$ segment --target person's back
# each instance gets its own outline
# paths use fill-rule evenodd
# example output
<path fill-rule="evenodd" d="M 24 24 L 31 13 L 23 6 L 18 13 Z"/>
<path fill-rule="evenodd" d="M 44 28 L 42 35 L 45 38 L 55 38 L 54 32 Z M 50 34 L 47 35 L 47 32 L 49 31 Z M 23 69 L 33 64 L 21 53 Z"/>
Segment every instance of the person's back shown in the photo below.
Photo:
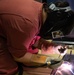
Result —
<path fill-rule="evenodd" d="M 1 0 L 0 3 L 0 75 L 13 75 L 17 72 L 18 68 L 18 67 L 16 63 L 11 55 L 11 54 L 17 57 L 19 57 L 23 56 L 26 51 L 24 50 L 26 46 L 27 49 L 28 48 L 30 43 L 34 37 L 37 32 L 38 32 L 39 24 L 39 19 L 37 18 L 39 18 L 38 14 L 39 16 L 42 6 L 42 4 L 34 2 L 33 0 Z M 23 43 L 24 41 L 24 45 L 22 46 L 20 42 L 21 42 Z M 31 32 L 31 35 L 28 33 Z M 38 10 L 37 8 L 38 6 Z M 28 37 L 30 38 L 27 38 Z M 22 50 L 19 50 L 20 49 Z"/>
<path fill-rule="evenodd" d="M 37 15 L 40 13 L 38 12 L 40 8 L 42 10 L 41 7 L 38 6 L 40 5 L 40 3 L 35 2 L 37 1 L 31 0 L 1 0 L 0 3 L 0 14 L 6 13 L 4 14 L 12 14 L 13 16 L 13 14 L 22 16 L 24 18 L 28 18 L 29 16 L 30 19 L 34 18 L 35 20 L 35 16 L 37 17 L 39 17 L 35 15 L 38 14 Z M 39 7 L 38 9 L 36 8 L 37 6 Z M 30 14 L 30 12 L 31 12 L 31 13 Z"/>

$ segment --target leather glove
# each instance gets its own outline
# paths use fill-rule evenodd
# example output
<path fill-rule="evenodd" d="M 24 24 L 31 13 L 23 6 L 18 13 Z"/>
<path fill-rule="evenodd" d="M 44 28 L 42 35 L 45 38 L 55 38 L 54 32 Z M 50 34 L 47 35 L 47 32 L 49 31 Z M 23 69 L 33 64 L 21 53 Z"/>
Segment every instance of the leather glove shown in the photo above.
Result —
<path fill-rule="evenodd" d="M 66 46 L 64 48 L 62 45 L 59 45 L 55 46 L 48 46 L 48 48 L 47 48 L 44 46 L 42 46 L 41 50 L 41 54 L 49 55 L 53 54 L 57 54 L 63 56 L 67 53 L 67 49 L 68 50 Z"/>

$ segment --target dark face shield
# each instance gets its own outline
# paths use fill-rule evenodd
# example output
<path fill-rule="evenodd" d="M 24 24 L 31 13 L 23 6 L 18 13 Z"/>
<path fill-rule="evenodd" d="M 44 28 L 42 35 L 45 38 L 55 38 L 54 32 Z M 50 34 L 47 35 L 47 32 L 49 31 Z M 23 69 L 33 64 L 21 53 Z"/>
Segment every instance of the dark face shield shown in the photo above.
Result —
<path fill-rule="evenodd" d="M 63 36 L 69 34 L 74 26 L 73 23 L 74 17 L 74 13 L 72 12 L 66 12 L 63 10 L 56 10 L 58 11 L 53 11 L 50 13 L 49 13 L 47 18 L 44 24 L 45 25 L 41 25 L 43 26 L 41 27 L 39 35 L 43 38 L 46 39 L 53 39 L 55 36 L 55 39 L 58 34 L 61 36 Z"/>

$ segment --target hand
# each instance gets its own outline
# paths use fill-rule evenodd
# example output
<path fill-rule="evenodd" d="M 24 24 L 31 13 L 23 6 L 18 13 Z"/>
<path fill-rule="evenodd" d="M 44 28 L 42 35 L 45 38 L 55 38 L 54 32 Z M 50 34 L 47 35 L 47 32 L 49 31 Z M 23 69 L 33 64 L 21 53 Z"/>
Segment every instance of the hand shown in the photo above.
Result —
<path fill-rule="evenodd" d="M 44 54 L 48 54 L 46 55 L 50 54 L 54 54 L 54 46 L 56 46 L 56 44 L 52 43 L 52 40 L 47 40 L 49 41 L 45 40 L 44 41 L 41 46 L 41 53 Z"/>
<path fill-rule="evenodd" d="M 51 54 L 59 54 L 63 56 L 67 53 L 67 46 L 60 45 L 56 45 L 55 44 L 51 45 L 47 45 L 49 46 L 47 48 L 45 44 L 45 47 L 43 44 L 41 48 L 41 53 L 44 54 L 48 54 L 46 55 Z"/>

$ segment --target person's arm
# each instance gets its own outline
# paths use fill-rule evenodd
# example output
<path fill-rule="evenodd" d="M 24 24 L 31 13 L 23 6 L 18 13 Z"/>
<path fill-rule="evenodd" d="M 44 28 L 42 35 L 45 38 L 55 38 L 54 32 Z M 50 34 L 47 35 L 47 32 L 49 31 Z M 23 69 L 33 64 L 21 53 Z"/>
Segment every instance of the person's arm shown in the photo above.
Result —
<path fill-rule="evenodd" d="M 27 52 L 26 51 L 26 55 L 25 53 L 22 57 L 18 58 L 14 56 L 13 56 L 15 60 L 15 61 L 23 63 L 25 65 L 31 66 L 35 66 L 38 65 L 36 66 L 46 64 L 46 59 L 47 61 L 48 56 L 39 54 L 34 54 Z M 37 38 L 33 40 L 36 40 L 35 44 L 33 44 L 33 46 L 31 47 L 33 47 L 40 50 L 42 45 L 49 46 L 47 45 L 52 44 L 50 42 L 46 41 L 46 40 L 39 37 L 35 37 Z M 40 39 L 39 40 L 39 38 L 40 38 Z M 40 58 L 40 59 L 39 60 L 39 58 Z"/>
<path fill-rule="evenodd" d="M 50 41 L 49 39 L 49 41 L 42 38 L 38 39 L 40 40 L 37 40 L 33 46 L 39 49 L 41 49 L 41 48 L 43 44 L 46 48 L 50 46 L 55 46 L 54 42 L 53 44 L 51 39 Z"/>
<path fill-rule="evenodd" d="M 48 67 L 52 69 L 54 69 L 60 66 L 63 62 L 63 60 L 58 60 L 60 59 L 56 60 L 54 60 L 52 59 L 51 61 L 51 57 L 43 55 L 34 54 L 28 53 L 26 53 L 23 57 L 19 58 L 14 57 L 14 59 L 18 62 L 20 62 L 29 67 Z"/>
<path fill-rule="evenodd" d="M 46 64 L 46 63 L 48 56 L 37 54 L 26 53 L 25 55 L 19 58 L 15 57 L 14 56 L 15 61 L 22 63 L 27 66 L 37 66 L 35 67 L 40 66 L 41 66 L 45 64 Z"/>

